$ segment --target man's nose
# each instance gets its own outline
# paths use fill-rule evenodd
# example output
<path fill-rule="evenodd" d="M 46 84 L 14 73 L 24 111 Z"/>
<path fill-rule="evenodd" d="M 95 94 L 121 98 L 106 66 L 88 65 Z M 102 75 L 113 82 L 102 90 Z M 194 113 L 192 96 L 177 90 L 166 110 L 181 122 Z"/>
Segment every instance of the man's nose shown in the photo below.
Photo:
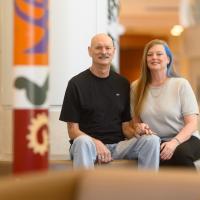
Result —
<path fill-rule="evenodd" d="M 101 52 L 104 53 L 108 52 L 107 51 L 106 48 L 102 48 Z"/>

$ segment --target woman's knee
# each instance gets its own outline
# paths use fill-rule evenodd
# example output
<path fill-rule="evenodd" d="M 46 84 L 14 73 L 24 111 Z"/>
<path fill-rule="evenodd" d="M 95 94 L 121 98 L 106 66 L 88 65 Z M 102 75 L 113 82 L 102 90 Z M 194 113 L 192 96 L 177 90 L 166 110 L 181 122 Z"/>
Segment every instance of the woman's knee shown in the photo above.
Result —
<path fill-rule="evenodd" d="M 194 160 L 192 153 L 186 148 L 183 146 L 181 145 L 177 147 L 172 158 L 176 164 L 191 166 L 194 166 L 193 162 Z"/>

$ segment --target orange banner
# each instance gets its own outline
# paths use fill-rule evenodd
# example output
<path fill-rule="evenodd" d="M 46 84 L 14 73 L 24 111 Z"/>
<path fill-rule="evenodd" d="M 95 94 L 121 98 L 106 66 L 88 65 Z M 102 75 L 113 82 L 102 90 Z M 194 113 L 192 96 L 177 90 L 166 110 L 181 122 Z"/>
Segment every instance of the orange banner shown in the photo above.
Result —
<path fill-rule="evenodd" d="M 47 65 L 48 63 L 48 5 L 48 0 L 15 0 L 15 4 L 14 9 L 15 7 L 14 22 L 14 66 L 19 65 L 26 65 L 25 67 L 29 67 L 27 65 Z"/>

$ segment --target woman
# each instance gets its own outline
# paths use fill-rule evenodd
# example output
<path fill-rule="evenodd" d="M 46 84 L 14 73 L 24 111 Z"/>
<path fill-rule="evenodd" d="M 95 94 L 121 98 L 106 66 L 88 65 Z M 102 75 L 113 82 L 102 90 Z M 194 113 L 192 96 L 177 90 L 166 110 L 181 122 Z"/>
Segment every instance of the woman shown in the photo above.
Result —
<path fill-rule="evenodd" d="M 151 130 L 161 138 L 160 163 L 162 165 L 182 166 L 195 167 L 194 161 L 200 158 L 200 137 L 197 128 L 197 118 L 199 114 L 198 105 L 193 91 L 189 83 L 186 79 L 177 76 L 173 68 L 173 63 L 172 54 L 166 42 L 156 39 L 151 41 L 145 46 L 141 66 L 141 74 L 138 80 L 131 84 L 131 94 L 132 114 L 134 122 L 142 122 L 148 124 Z"/>

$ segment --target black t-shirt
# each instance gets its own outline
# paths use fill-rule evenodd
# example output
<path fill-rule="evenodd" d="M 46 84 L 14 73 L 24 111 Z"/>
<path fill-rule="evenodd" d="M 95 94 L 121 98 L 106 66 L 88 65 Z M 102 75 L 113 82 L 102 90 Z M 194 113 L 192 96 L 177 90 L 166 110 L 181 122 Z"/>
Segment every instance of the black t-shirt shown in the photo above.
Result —
<path fill-rule="evenodd" d="M 66 90 L 61 112 L 60 116 L 60 120 L 67 122 L 72 122 L 79 123 L 80 130 L 93 137 L 100 140 L 105 144 L 109 144 L 116 143 L 122 140 L 124 140 L 124 136 L 122 132 L 122 123 L 131 120 L 130 111 L 130 85 L 127 79 L 112 71 L 107 78 L 99 78 L 92 74 L 90 70 L 87 69 L 70 80 Z"/>

